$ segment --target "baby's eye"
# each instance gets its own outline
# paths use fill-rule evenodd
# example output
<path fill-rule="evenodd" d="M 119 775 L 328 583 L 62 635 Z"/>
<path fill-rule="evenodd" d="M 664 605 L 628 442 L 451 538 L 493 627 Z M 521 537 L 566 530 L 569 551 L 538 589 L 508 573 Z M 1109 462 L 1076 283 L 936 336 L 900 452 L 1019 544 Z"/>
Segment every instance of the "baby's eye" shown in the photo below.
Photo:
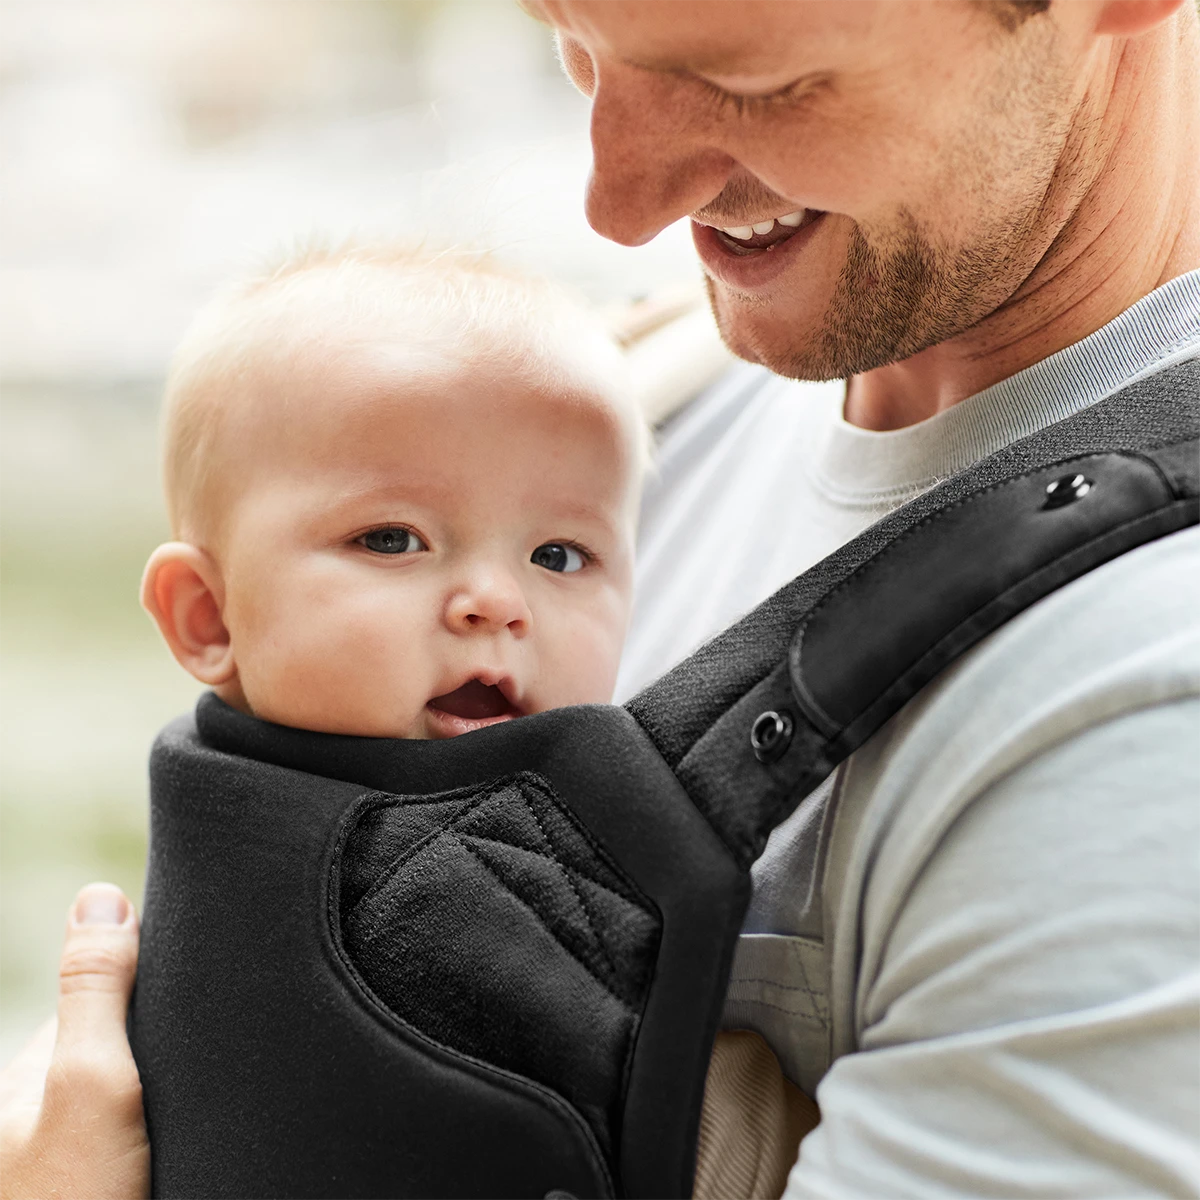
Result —
<path fill-rule="evenodd" d="M 388 527 L 369 531 L 356 540 L 369 550 L 382 554 L 395 555 L 427 550 L 428 548 L 420 538 L 410 530 L 402 527 Z"/>
<path fill-rule="evenodd" d="M 586 564 L 583 555 L 577 548 L 563 543 L 547 543 L 538 547 L 531 556 L 531 562 L 550 571 L 569 573 L 578 571 Z"/>

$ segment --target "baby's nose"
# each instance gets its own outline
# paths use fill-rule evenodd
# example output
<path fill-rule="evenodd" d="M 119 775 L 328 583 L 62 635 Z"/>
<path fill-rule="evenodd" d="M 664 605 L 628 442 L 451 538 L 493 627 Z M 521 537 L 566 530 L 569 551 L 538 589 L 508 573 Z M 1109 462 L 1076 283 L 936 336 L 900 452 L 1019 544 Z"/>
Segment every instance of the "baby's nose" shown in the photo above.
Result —
<path fill-rule="evenodd" d="M 523 636 L 528 632 L 531 616 L 523 591 L 511 576 L 503 572 L 489 571 L 473 579 L 465 586 L 456 590 L 449 599 L 446 609 L 446 623 L 457 632 L 475 632 L 496 631 L 506 628 L 516 636 Z"/>

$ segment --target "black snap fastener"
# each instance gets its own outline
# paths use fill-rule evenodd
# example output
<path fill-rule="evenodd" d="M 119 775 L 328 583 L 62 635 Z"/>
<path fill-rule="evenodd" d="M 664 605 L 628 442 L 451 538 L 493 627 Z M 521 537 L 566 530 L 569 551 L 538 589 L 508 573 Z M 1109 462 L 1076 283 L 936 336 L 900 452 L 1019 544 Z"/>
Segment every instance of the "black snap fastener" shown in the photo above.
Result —
<path fill-rule="evenodd" d="M 785 711 L 769 710 L 759 715 L 751 727 L 750 742 L 756 758 L 763 763 L 769 763 L 780 757 L 788 747 L 794 730 L 794 724 L 790 715 Z"/>
<path fill-rule="evenodd" d="M 1046 498 L 1042 506 L 1043 510 L 1056 509 L 1071 504 L 1081 499 L 1091 491 L 1094 485 L 1092 481 L 1080 473 L 1063 476 L 1049 484 L 1045 490 Z"/>

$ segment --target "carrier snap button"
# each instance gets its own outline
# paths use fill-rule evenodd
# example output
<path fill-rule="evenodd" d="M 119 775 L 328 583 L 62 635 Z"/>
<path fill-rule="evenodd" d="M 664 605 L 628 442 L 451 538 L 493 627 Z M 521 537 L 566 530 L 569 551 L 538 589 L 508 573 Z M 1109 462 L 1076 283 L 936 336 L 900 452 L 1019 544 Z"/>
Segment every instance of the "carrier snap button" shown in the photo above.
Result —
<path fill-rule="evenodd" d="M 757 717 L 752 726 L 750 736 L 750 743 L 756 758 L 762 763 L 769 763 L 780 757 L 788 747 L 794 730 L 794 724 L 790 714 L 785 711 L 768 710 Z"/>
<path fill-rule="evenodd" d="M 1080 500 L 1090 492 L 1094 486 L 1093 481 L 1079 473 L 1064 476 L 1050 483 L 1045 490 L 1046 498 L 1042 506 L 1043 510 L 1060 508 Z"/>

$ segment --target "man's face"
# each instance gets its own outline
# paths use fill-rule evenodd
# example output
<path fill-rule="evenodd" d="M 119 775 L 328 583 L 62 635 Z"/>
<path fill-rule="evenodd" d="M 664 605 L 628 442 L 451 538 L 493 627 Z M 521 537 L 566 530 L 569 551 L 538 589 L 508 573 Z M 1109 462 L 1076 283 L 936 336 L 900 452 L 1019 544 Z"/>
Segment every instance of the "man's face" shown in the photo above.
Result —
<path fill-rule="evenodd" d="M 566 72 L 593 101 L 594 166 L 586 204 L 595 230 L 621 244 L 639 245 L 682 216 L 689 216 L 719 325 L 729 345 L 741 356 L 796 378 L 840 378 L 902 359 L 963 332 L 1007 303 L 1045 255 L 1083 183 L 1065 165 L 1082 89 L 1086 14 L 1037 14 L 1009 29 L 997 11 L 973 0 L 673 0 L 526 0 L 528 9 L 556 26 Z"/>

